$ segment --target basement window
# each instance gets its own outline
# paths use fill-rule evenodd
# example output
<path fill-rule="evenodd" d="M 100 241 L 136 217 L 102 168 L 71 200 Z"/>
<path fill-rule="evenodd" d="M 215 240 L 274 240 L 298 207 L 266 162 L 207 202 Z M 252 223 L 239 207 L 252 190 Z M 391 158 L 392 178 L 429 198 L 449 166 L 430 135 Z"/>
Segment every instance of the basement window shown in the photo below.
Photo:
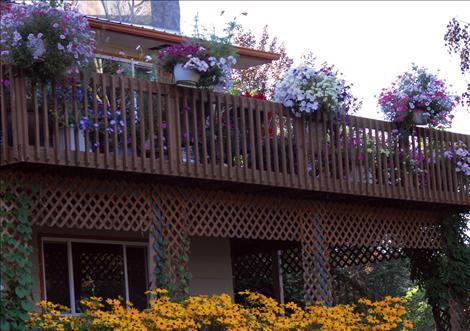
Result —
<path fill-rule="evenodd" d="M 145 292 L 148 288 L 147 249 L 146 244 L 138 243 L 102 241 L 44 238 L 42 244 L 43 258 L 44 291 L 46 300 L 67 306 L 71 309 L 72 314 L 81 313 L 80 300 L 95 296 L 105 298 L 119 299 L 124 302 L 129 301 L 133 303 L 136 308 L 142 309 L 146 308 L 147 304 Z"/>

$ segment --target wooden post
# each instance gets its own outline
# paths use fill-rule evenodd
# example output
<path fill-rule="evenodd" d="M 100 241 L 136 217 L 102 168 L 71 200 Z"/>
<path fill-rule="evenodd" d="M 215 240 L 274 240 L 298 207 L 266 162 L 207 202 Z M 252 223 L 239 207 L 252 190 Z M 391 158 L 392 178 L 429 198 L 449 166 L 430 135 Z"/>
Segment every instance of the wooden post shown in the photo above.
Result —
<path fill-rule="evenodd" d="M 273 293 L 276 300 L 281 304 L 285 303 L 284 297 L 283 280 L 282 269 L 281 252 L 280 250 L 276 250 L 272 252 L 272 259 L 273 263 L 272 264 L 273 286 Z"/>

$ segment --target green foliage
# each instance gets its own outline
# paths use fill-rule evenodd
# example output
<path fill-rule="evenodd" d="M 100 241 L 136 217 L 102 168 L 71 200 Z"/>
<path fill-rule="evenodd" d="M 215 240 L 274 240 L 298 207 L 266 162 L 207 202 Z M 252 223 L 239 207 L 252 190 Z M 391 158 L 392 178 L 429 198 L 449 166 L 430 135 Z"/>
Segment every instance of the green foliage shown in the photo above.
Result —
<path fill-rule="evenodd" d="M 435 330 L 435 325 L 431 309 L 427 302 L 426 295 L 424 291 L 419 289 L 420 288 L 416 286 L 408 290 L 405 296 L 406 303 L 405 306 L 407 310 L 407 319 L 411 320 L 414 326 L 414 331 L 426 331 Z"/>
<path fill-rule="evenodd" d="M 470 308 L 470 253 L 469 238 L 466 232 L 468 228 L 466 215 L 459 214 L 446 217 L 441 223 L 442 239 L 442 249 L 438 251 L 426 250 L 411 250 L 406 254 L 410 257 L 411 265 L 411 278 L 416 281 L 420 289 L 424 290 L 428 301 L 432 308 L 436 324 L 438 330 L 445 329 L 445 324 L 449 321 L 444 321 L 439 317 L 440 313 L 448 311 L 450 299 L 455 300 L 463 307 Z"/>
<path fill-rule="evenodd" d="M 1 259 L 0 270 L 0 330 L 25 330 L 24 321 L 28 320 L 28 312 L 32 310 L 32 265 L 30 259 L 32 248 L 30 244 L 32 237 L 32 230 L 28 220 L 28 210 L 31 205 L 31 199 L 24 193 L 18 195 L 14 193 L 18 190 L 18 187 L 12 187 L 3 182 L 0 182 L 0 197 L 3 202 L 0 212 L 0 217 L 2 221 L 0 244 Z M 15 207 L 11 210 L 4 207 L 12 205 Z"/>

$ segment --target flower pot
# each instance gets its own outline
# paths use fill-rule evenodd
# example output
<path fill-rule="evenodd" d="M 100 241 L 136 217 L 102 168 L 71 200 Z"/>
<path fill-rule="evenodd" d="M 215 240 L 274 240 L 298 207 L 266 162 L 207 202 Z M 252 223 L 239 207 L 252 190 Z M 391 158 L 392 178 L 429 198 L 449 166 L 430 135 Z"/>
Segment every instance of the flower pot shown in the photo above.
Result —
<path fill-rule="evenodd" d="M 415 125 L 424 125 L 428 124 L 428 117 L 424 115 L 424 112 L 422 111 L 414 111 L 412 120 Z"/>
<path fill-rule="evenodd" d="M 66 127 L 64 128 L 60 128 L 59 131 L 59 135 L 58 148 L 61 149 L 65 149 L 66 145 L 66 134 L 68 137 L 68 148 L 71 152 L 76 150 L 75 135 L 75 131 L 73 127 Z M 78 130 L 78 150 L 82 152 L 86 151 L 85 150 L 85 138 L 83 130 Z"/>
<path fill-rule="evenodd" d="M 173 72 L 174 76 L 177 84 L 192 86 L 197 86 L 195 85 L 199 82 L 200 76 L 200 75 L 197 71 L 190 69 L 185 69 L 182 64 L 178 64 L 174 67 Z"/>

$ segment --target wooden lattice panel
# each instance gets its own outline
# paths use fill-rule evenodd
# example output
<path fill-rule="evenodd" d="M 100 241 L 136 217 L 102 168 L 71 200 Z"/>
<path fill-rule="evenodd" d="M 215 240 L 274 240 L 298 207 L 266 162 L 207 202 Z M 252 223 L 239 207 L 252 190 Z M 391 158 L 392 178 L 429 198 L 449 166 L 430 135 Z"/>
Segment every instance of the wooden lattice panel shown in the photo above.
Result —
<path fill-rule="evenodd" d="M 395 259 L 405 256 L 404 250 L 395 247 L 377 246 L 348 246 L 330 245 L 330 264 L 332 268 L 339 267 L 343 268 L 344 267 L 355 265 L 365 264 L 369 262 L 380 262 Z"/>
<path fill-rule="evenodd" d="M 317 212 L 320 218 L 324 223 L 324 235 L 329 244 L 359 246 L 383 246 L 434 249 L 439 247 L 439 218 L 434 212 L 410 208 L 394 208 L 383 206 L 373 206 L 357 204 L 324 202 L 317 204 Z"/>
<path fill-rule="evenodd" d="M 216 190 L 119 179 L 4 171 L 1 176 L 8 182 L 20 181 L 31 187 L 36 185 L 39 189 L 37 193 L 32 193 L 33 203 L 30 214 L 32 225 L 66 228 L 137 231 L 149 231 L 152 238 L 157 266 L 169 264 L 161 270 L 176 282 L 181 272 L 180 267 L 187 268 L 181 260 L 187 241 L 191 235 L 233 238 L 296 241 L 301 242 L 301 259 L 307 300 L 320 300 L 331 303 L 331 282 L 330 269 L 333 264 L 349 264 L 348 260 L 368 260 L 388 258 L 393 252 L 375 249 L 373 254 L 358 250 L 354 247 L 373 247 L 430 249 L 438 247 L 439 239 L 438 215 L 419 209 L 388 207 L 336 202 L 324 202 L 290 198 L 285 196 Z M 341 247 L 343 252 L 332 252 L 331 247 Z"/>
<path fill-rule="evenodd" d="M 192 190 L 188 197 L 188 216 L 191 235 L 236 238 L 300 241 L 301 237 L 299 226 L 300 217 L 294 200 L 276 197 L 269 197 L 252 194 L 237 194 L 224 191 Z"/>

